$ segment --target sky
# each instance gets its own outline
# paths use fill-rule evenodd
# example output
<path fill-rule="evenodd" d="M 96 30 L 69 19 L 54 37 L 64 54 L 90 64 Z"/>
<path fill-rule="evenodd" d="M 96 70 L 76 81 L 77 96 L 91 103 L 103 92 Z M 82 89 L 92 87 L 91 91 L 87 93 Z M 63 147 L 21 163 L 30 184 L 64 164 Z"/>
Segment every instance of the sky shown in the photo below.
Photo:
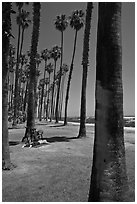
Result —
<path fill-rule="evenodd" d="M 123 78 L 123 88 L 124 110 L 124 115 L 135 115 L 135 3 L 127 2 L 122 4 L 122 56 Z M 61 37 L 61 33 L 55 29 L 54 22 L 57 15 L 64 14 L 67 16 L 71 15 L 72 11 L 76 9 L 82 9 L 85 13 L 86 9 L 86 2 L 41 2 L 41 15 L 40 32 L 38 48 L 39 54 L 44 48 L 51 49 L 55 45 L 60 46 Z M 69 101 L 68 110 L 68 116 L 80 116 L 81 93 L 82 71 L 82 64 L 81 66 L 82 59 L 83 45 L 84 27 L 78 33 L 78 38 L 77 42 L 75 58 L 74 63 L 74 67 L 71 84 Z M 95 108 L 95 85 L 96 63 L 96 48 L 97 18 L 98 10 L 97 5 L 99 4 L 94 2 L 94 9 L 93 9 L 91 26 L 90 43 L 88 76 L 87 87 L 87 116 L 94 116 Z M 68 26 L 68 27 L 64 33 L 64 50 L 63 63 L 70 65 L 71 61 L 73 47 L 74 37 L 74 30 Z M 31 44 L 32 24 L 25 32 L 25 39 L 24 44 L 23 51 L 24 55 L 28 49 L 29 51 Z M 16 15 L 12 15 L 12 32 L 16 39 L 12 39 L 12 43 L 17 47 L 17 32 Z M 32 12 L 32 4 L 28 5 L 30 6 L 25 6 L 25 9 Z M 40 69 L 42 73 L 43 71 L 44 63 L 42 63 Z M 64 92 L 64 99 L 66 94 L 66 86 Z M 15 3 L 13 3 L 13 7 L 16 11 Z M 65 84 L 67 86 L 67 79 Z M 59 67 L 59 62 L 58 63 L 58 69 Z M 32 19 L 32 16 L 29 17 Z M 64 107 L 63 110 L 64 113 Z"/>

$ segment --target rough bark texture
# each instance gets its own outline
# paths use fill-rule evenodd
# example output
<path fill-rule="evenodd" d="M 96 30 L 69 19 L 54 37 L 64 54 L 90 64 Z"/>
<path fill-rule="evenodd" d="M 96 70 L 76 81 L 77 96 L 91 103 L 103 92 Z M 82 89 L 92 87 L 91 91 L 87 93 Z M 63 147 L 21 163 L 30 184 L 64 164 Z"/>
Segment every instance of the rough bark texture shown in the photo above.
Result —
<path fill-rule="evenodd" d="M 88 67 L 89 47 L 89 40 L 90 34 L 91 22 L 91 18 L 93 6 L 93 3 L 91 2 L 89 3 L 87 3 L 86 19 L 85 28 L 84 36 L 83 51 L 83 58 L 82 63 L 83 67 L 82 84 L 81 98 L 81 102 L 80 119 L 80 126 L 79 133 L 78 137 L 85 137 L 86 135 L 86 128 L 85 124 L 86 120 L 86 94 L 87 78 Z"/>
<path fill-rule="evenodd" d="M 67 125 L 67 114 L 68 104 L 69 96 L 70 86 L 72 75 L 73 69 L 73 65 L 75 54 L 76 49 L 77 35 L 78 31 L 76 29 L 75 34 L 74 45 L 72 59 L 70 68 L 68 80 L 66 93 L 65 104 L 65 114 L 64 121 L 64 125 Z"/>
<path fill-rule="evenodd" d="M 11 28 L 11 19 L 10 15 L 11 11 L 11 3 L 2 3 L 2 169 L 9 169 L 11 168 L 10 155 L 9 149 L 8 130 L 8 61 L 9 43 L 9 36 Z"/>
<path fill-rule="evenodd" d="M 125 201 L 126 191 L 128 188 L 127 184 L 127 180 L 125 158 L 124 136 L 123 129 L 123 99 L 122 76 L 122 63 L 121 40 L 121 3 L 99 3 L 99 11 L 97 45 L 97 56 L 96 79 L 96 97 L 95 120 L 95 138 L 94 143 L 93 162 L 92 169 L 91 182 L 89 196 L 89 202 L 113 201 L 114 202 L 121 201 Z"/>
<path fill-rule="evenodd" d="M 41 7 L 40 3 L 33 3 L 33 29 L 32 36 L 31 47 L 30 64 L 30 73 L 29 77 L 30 77 L 29 83 L 28 94 L 28 102 L 27 119 L 27 126 L 26 130 L 31 130 L 35 125 L 35 93 L 36 75 L 36 58 L 38 42 L 39 37 L 40 19 L 40 7 Z"/>

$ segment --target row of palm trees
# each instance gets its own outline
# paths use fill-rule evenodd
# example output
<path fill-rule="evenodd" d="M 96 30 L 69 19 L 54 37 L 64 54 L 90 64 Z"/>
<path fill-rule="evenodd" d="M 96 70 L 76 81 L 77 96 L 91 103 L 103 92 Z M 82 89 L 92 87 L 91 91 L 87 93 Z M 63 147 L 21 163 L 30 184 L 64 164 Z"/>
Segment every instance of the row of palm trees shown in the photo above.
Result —
<path fill-rule="evenodd" d="M 125 158 L 124 133 L 123 132 L 123 100 L 122 77 L 121 29 L 121 3 L 117 2 L 113 2 L 109 3 L 105 2 L 106 3 L 99 3 L 97 41 L 97 55 L 96 60 L 97 64 L 96 69 L 96 91 L 95 98 L 96 102 L 95 113 L 95 134 L 93 156 L 93 160 L 89 196 L 88 202 L 109 201 L 125 201 L 124 198 L 127 193 L 128 186 L 127 181 Z M 3 73 L 2 80 L 2 107 L 3 111 L 2 116 L 3 123 L 2 132 L 3 145 L 2 154 L 3 169 L 10 169 L 11 167 L 8 138 L 8 111 L 7 107 L 8 97 L 8 60 L 7 56 L 9 51 L 11 31 L 11 22 L 10 18 L 12 11 L 11 3 L 3 3 L 3 22 L 2 35 L 3 39 L 2 56 L 3 61 L 2 68 Z M 40 12 L 41 4 L 34 2 L 33 5 L 33 27 L 31 44 L 29 72 L 28 93 L 27 124 L 26 132 L 35 127 L 35 95 L 37 77 L 36 72 L 36 62 L 37 48 L 39 39 L 40 17 Z M 87 3 L 85 31 L 84 35 L 82 64 L 83 66 L 82 92 L 81 97 L 82 98 L 81 105 L 81 115 L 85 117 L 86 99 L 85 94 L 88 62 L 89 42 L 89 38 L 91 22 L 91 17 L 93 5 L 92 1 Z M 61 50 L 60 73 L 58 82 L 57 99 L 61 83 L 61 79 L 63 59 L 63 31 L 67 24 L 61 24 L 62 28 L 57 27 L 61 32 Z M 84 121 L 81 119 L 81 129 L 79 132 L 79 137 L 82 137 L 82 131 L 85 137 L 85 128 Z M 73 69 L 73 59 L 69 73 L 71 79 L 71 73 Z M 57 104 L 55 111 L 58 114 Z M 61 16 L 65 21 L 65 15 Z M 83 11 L 79 15 L 83 16 Z M 60 22 L 60 17 L 58 17 L 58 21 Z M 75 11 L 73 16 L 76 16 Z M 74 50 L 73 55 L 76 54 Z M 56 59 L 55 62 L 55 68 L 56 66 Z"/>
<path fill-rule="evenodd" d="M 81 10 L 75 10 L 72 14 L 72 15 L 67 18 L 66 15 L 61 15 L 56 17 L 55 24 L 56 29 L 60 31 L 61 33 L 61 47 L 56 46 L 50 51 L 46 49 L 42 51 L 41 56 L 38 57 L 38 53 L 37 55 L 37 71 L 41 62 L 41 58 L 45 61 L 44 76 L 43 81 L 44 83 L 41 88 L 41 98 L 39 104 L 40 108 L 38 108 L 40 113 L 38 114 L 41 121 L 42 117 L 42 113 L 43 101 L 45 82 L 46 74 L 47 71 L 48 73 L 53 71 L 52 66 L 51 64 L 47 66 L 47 61 L 51 58 L 53 58 L 54 62 L 54 77 L 53 81 L 51 107 L 51 112 L 52 118 L 54 118 L 54 114 L 52 113 L 55 113 L 56 124 L 57 123 L 61 117 L 62 113 L 63 100 L 64 94 L 63 95 L 65 77 L 68 70 L 68 66 L 65 66 L 65 72 L 63 71 L 64 67 L 63 60 L 63 38 L 64 32 L 68 25 L 69 24 L 75 31 L 74 46 L 70 68 L 66 93 L 65 104 L 65 110 L 64 125 L 68 124 L 67 123 L 67 119 L 68 103 L 70 88 L 71 80 L 72 76 L 74 59 L 75 55 L 77 38 L 78 31 L 84 26 L 84 12 Z M 14 92 L 14 108 L 13 127 L 17 125 L 17 121 L 20 101 L 19 99 L 22 76 L 23 66 L 25 63 L 25 71 L 27 66 L 29 70 L 29 66 L 26 59 L 26 61 L 24 61 L 26 56 L 22 54 L 22 51 L 24 39 L 24 33 L 26 28 L 28 28 L 28 27 L 31 22 L 29 18 L 29 12 L 25 11 L 23 8 L 24 3 L 20 2 L 22 3 L 16 3 L 16 5 L 18 9 L 17 21 L 18 27 L 18 37 L 16 63 L 15 61 L 15 57 L 11 56 L 14 60 L 14 62 L 13 66 L 16 65 L 15 76 L 15 86 L 14 90 L 15 91 L 11 90 L 11 92 Z M 59 78 L 57 81 L 56 79 L 57 87 L 56 104 L 54 100 L 55 110 L 54 112 L 53 110 L 54 91 L 55 87 L 56 67 L 57 61 L 60 58 Z M 26 105 L 26 95 L 25 93 L 24 107 L 24 111 L 25 111 Z M 37 91 L 37 81 L 36 83 L 35 94 Z M 28 84 L 27 82 L 26 89 L 26 93 L 28 88 Z M 50 69 L 48 68 L 47 70 L 47 67 L 51 67 Z M 27 77 L 29 71 L 27 71 Z M 21 28 L 22 30 L 22 36 L 21 33 Z M 47 105 L 47 110 L 48 108 L 48 103 Z M 23 92 L 22 90 L 22 94 L 23 96 Z M 15 55 L 15 50 L 14 53 Z M 39 77 L 39 72 L 38 75 Z M 12 104 L 12 99 L 11 102 Z M 50 118 L 52 121 L 51 117 Z M 13 89 L 13 85 L 12 88 Z"/>
<path fill-rule="evenodd" d="M 36 104 L 36 110 L 37 108 L 37 100 L 38 102 L 39 101 L 38 105 L 39 105 L 38 109 L 39 111 L 38 115 L 40 120 L 42 119 L 43 103 L 45 103 L 46 104 L 49 100 L 49 96 L 51 100 L 49 105 L 51 106 L 52 116 L 52 118 L 54 118 L 54 114 L 53 102 L 55 105 L 55 88 L 57 88 L 58 84 L 58 80 L 60 75 L 60 71 L 56 72 L 56 64 L 58 59 L 60 58 L 61 50 L 58 46 L 54 46 L 51 50 L 46 49 L 41 52 L 41 55 L 37 53 L 36 60 L 36 82 L 35 86 Z M 19 88 L 18 95 L 18 107 L 17 105 L 18 110 L 23 111 L 25 114 L 26 110 L 26 99 L 28 90 L 29 74 L 30 52 L 28 52 L 28 56 L 24 55 L 20 55 L 20 63 L 19 75 L 18 84 Z M 16 63 L 14 63 L 15 61 L 14 53 L 15 55 L 15 50 L 10 44 L 10 49 L 9 68 L 10 68 L 9 73 L 9 111 L 12 112 L 13 108 L 14 108 L 12 104 L 13 104 L 14 82 L 14 77 L 15 73 L 14 68 Z M 61 91 L 63 92 L 64 87 L 64 83 L 67 71 L 68 71 L 68 65 L 63 63 L 62 68 L 62 84 Z M 43 59 L 45 63 L 44 71 L 44 75 L 42 79 L 39 79 L 40 73 L 39 66 Z M 54 63 L 49 62 L 49 59 L 53 59 Z M 51 74 L 53 73 L 52 82 L 51 79 Z M 62 100 L 61 102 L 60 107 L 62 104 Z M 45 90 L 45 86 L 46 84 L 46 88 Z M 39 96 L 39 100 L 38 100 L 38 96 Z M 46 103 L 46 99 L 47 97 L 47 101 Z M 52 121 L 51 117 L 50 118 Z"/>

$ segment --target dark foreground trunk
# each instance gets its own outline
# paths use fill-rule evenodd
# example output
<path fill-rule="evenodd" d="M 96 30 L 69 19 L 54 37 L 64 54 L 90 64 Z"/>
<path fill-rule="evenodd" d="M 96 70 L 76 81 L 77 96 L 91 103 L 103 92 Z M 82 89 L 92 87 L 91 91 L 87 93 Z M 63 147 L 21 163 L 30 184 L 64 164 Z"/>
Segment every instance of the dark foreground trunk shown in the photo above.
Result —
<path fill-rule="evenodd" d="M 10 155 L 9 148 L 8 129 L 8 59 L 9 43 L 9 38 L 8 34 L 10 33 L 11 25 L 11 19 L 10 15 L 11 11 L 11 3 L 2 3 L 2 16 L 3 20 L 2 25 L 2 169 L 9 169 L 11 168 Z"/>
<path fill-rule="evenodd" d="M 41 7 L 40 3 L 33 3 L 33 29 L 32 36 L 31 47 L 30 64 L 30 71 L 29 78 L 30 76 L 28 91 L 28 102 L 27 119 L 27 126 L 25 135 L 23 139 L 27 136 L 28 131 L 32 132 L 31 131 L 35 126 L 35 101 L 36 95 L 35 95 L 36 77 L 36 58 L 39 35 L 40 19 L 40 7 Z"/>
<path fill-rule="evenodd" d="M 92 169 L 91 182 L 89 196 L 89 202 L 111 202 L 126 201 L 127 191 L 128 187 L 127 182 L 125 155 L 124 137 L 123 128 L 123 99 L 122 76 L 121 35 L 121 3 L 99 3 L 99 16 L 98 25 L 97 48 L 97 56 L 96 79 L 96 97 L 95 120 L 95 138 L 94 143 L 93 162 Z"/>

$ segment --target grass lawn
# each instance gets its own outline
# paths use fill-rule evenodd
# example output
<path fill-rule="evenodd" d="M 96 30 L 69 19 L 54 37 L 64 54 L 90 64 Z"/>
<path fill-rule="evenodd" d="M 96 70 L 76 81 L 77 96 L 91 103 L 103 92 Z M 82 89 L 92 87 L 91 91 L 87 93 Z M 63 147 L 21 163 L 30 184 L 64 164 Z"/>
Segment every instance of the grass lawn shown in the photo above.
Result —
<path fill-rule="evenodd" d="M 3 171 L 2 181 L 2 201 L 5 202 L 87 202 L 90 182 L 90 178 L 92 162 L 93 151 L 94 127 L 87 127 L 87 137 L 82 139 L 74 139 L 77 137 L 79 126 L 75 125 L 61 126 L 63 125 L 47 124 L 42 123 L 36 125 L 37 129 L 44 130 L 44 136 L 50 143 L 36 148 L 22 148 L 21 140 L 24 135 L 25 129 L 23 126 L 18 129 L 9 129 L 10 152 L 11 156 L 11 160 L 17 167 L 10 171 Z M 129 182 L 129 200 L 126 201 L 134 202 L 135 198 L 135 131 L 126 129 L 125 132 L 126 159 L 127 163 L 127 170 Z"/>

